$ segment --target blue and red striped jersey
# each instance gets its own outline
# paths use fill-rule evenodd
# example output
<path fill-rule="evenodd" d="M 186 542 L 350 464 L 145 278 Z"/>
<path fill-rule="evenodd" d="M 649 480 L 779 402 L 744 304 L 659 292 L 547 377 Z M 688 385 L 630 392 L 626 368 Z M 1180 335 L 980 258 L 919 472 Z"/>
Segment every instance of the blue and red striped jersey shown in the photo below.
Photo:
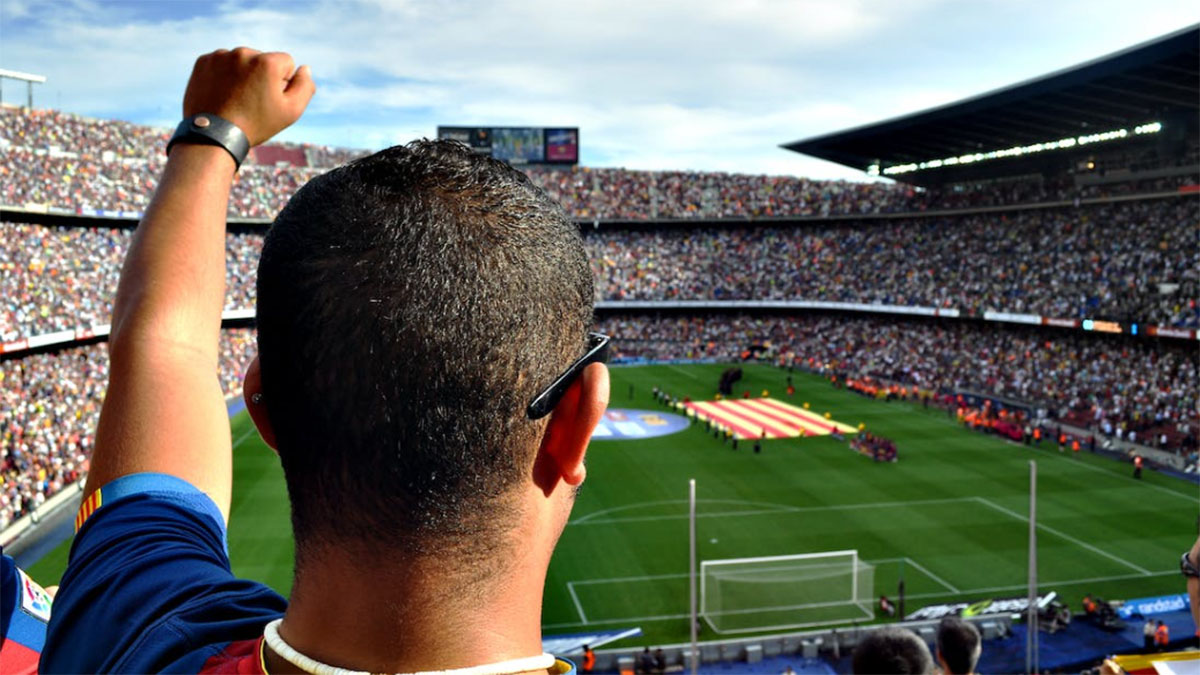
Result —
<path fill-rule="evenodd" d="M 144 473 L 118 478 L 84 500 L 67 568 L 54 603 L 41 661 L 41 672 L 199 672 L 256 673 L 262 671 L 260 639 L 266 623 L 283 615 L 287 601 L 264 584 L 236 578 L 230 569 L 223 518 L 213 500 L 187 482 L 169 475 Z"/>

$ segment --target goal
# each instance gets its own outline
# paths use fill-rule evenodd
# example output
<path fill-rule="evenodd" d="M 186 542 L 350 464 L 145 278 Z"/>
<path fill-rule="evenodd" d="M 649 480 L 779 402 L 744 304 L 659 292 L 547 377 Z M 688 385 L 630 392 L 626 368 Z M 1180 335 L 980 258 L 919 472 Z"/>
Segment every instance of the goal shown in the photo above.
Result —
<path fill-rule="evenodd" d="M 793 555 L 702 561 L 700 565 L 700 615 L 716 634 L 730 634 L 790 629 L 874 619 L 874 566 L 860 561 L 856 549 Z"/>

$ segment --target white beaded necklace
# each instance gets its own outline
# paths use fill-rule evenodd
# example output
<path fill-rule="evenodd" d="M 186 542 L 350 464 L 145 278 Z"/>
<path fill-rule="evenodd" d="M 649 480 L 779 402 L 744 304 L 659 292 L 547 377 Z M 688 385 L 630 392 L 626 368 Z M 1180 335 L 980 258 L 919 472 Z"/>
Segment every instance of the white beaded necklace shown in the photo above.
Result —
<path fill-rule="evenodd" d="M 314 675 L 371 675 L 365 671 L 353 671 L 323 663 L 302 654 L 286 643 L 277 630 L 283 619 L 276 619 L 265 625 L 264 636 L 267 645 L 279 656 L 304 672 Z M 421 671 L 409 675 L 511 675 L 538 670 L 546 670 L 555 664 L 555 657 L 547 652 L 538 656 L 521 658 L 490 664 L 454 669 L 427 671 Z"/>

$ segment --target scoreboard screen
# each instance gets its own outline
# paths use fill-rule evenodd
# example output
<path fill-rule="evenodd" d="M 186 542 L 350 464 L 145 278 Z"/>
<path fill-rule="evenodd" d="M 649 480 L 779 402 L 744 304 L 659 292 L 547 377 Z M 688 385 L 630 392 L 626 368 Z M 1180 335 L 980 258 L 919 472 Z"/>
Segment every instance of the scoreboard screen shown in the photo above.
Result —
<path fill-rule="evenodd" d="M 573 128 L 545 129 L 546 153 L 546 162 L 564 162 L 574 164 L 579 162 L 578 128 Z"/>
<path fill-rule="evenodd" d="M 454 127 L 438 126 L 437 138 L 459 141 L 469 146 L 475 151 L 512 164 L 577 164 L 579 160 L 579 128 L 507 127 Z"/>

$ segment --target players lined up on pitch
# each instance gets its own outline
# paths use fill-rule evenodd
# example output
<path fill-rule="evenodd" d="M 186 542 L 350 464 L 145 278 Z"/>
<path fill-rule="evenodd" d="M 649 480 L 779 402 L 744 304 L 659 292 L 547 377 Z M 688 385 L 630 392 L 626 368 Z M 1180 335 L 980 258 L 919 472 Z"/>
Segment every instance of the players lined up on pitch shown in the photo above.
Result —
<path fill-rule="evenodd" d="M 986 330 L 966 324 L 933 325 L 928 323 L 819 317 L 769 318 L 742 316 L 718 316 L 652 320 L 638 316 L 604 318 L 601 329 L 616 336 L 615 352 L 623 357 L 740 359 L 746 344 L 771 342 L 812 370 L 865 374 L 918 386 L 924 390 L 968 388 L 1037 403 L 1065 422 L 1092 429 L 1093 433 L 1180 451 L 1192 462 L 1196 462 L 1197 415 L 1195 397 L 1200 381 L 1195 354 L 1183 349 L 1166 349 L 1136 342 L 1116 342 L 1072 336 L 1049 341 L 1041 334 L 1020 329 Z M 12 521 L 68 483 L 90 454 L 90 432 L 102 398 L 107 359 L 102 345 L 0 362 L 0 456 L 4 485 L 0 501 L 0 525 Z M 235 395 L 254 339 L 249 331 L 223 331 L 222 384 L 228 395 Z"/>
<path fill-rule="evenodd" d="M 971 390 L 1029 402 L 1048 411 L 1050 417 L 1128 440 L 1131 432 L 1135 440 L 1188 454 L 1194 454 L 1200 434 L 1200 415 L 1196 408 L 1200 381 L 1200 360 L 1192 347 L 1108 339 L 1076 333 L 1057 333 L 1052 338 L 1042 331 L 962 322 L 934 323 L 910 320 L 814 316 L 707 315 L 671 318 L 638 315 L 604 317 L 600 326 L 615 337 L 618 358 L 739 360 L 748 344 L 774 345 L 769 357 L 814 371 L 845 376 L 869 376 L 930 391 Z"/>
<path fill-rule="evenodd" d="M 95 434 L 109 371 L 109 360 L 105 344 L 87 346 L 0 362 L 0 530 L 38 506 L 54 494 L 85 476 L 94 445 Z M 218 374 L 222 389 L 227 397 L 240 396 L 242 376 L 255 350 L 254 331 L 247 329 L 228 329 L 220 333 Z"/>

